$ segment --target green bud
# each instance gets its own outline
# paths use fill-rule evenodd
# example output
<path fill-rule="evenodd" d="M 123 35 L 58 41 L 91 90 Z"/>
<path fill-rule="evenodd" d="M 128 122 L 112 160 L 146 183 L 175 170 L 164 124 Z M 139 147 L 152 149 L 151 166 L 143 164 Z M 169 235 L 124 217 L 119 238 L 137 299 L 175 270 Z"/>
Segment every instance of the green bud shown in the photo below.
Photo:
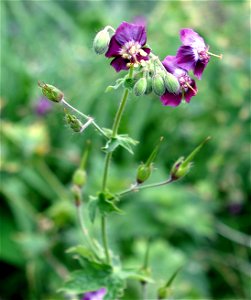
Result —
<path fill-rule="evenodd" d="M 172 287 L 171 287 L 174 280 L 182 268 L 183 267 L 179 267 L 171 276 L 164 286 L 160 287 L 158 290 L 158 300 L 162 299 L 166 299 L 169 298 L 172 293 Z"/>
<path fill-rule="evenodd" d="M 85 185 L 87 176 L 85 171 L 82 169 L 78 169 L 74 172 L 72 180 L 73 184 L 79 187 L 83 187 Z"/>
<path fill-rule="evenodd" d="M 107 29 L 106 28 L 97 33 L 97 34 L 94 39 L 93 46 L 93 48 L 96 54 L 101 55 L 99 54 L 103 54 L 108 50 L 108 46 L 110 41 L 110 36 Z"/>
<path fill-rule="evenodd" d="M 145 77 L 143 77 L 139 79 L 134 86 L 133 90 L 135 95 L 138 96 L 140 96 L 144 94 L 146 90 L 147 86 L 147 81 Z"/>
<path fill-rule="evenodd" d="M 54 86 L 49 84 L 41 83 L 43 82 L 38 82 L 39 87 L 41 87 L 43 95 L 48 99 L 54 102 L 60 102 L 64 97 L 64 96 L 63 92 Z"/>
<path fill-rule="evenodd" d="M 178 80 L 175 76 L 168 72 L 167 71 L 164 77 L 165 86 L 167 90 L 171 93 L 175 93 L 174 94 L 178 93 L 179 89 L 180 89 L 180 85 Z"/>
<path fill-rule="evenodd" d="M 180 157 L 174 164 L 171 170 L 171 176 L 172 180 L 176 180 L 181 178 L 185 176 L 190 170 L 192 165 L 192 161 L 197 154 L 201 149 L 211 138 L 212 137 L 207 137 L 201 144 L 194 149 L 186 159 L 184 157 Z"/>
<path fill-rule="evenodd" d="M 155 74 L 152 78 L 152 86 L 153 90 L 156 95 L 161 96 L 164 94 L 165 90 L 165 84 L 163 79 L 161 75 L 159 74 Z"/>
<path fill-rule="evenodd" d="M 171 292 L 170 288 L 162 287 L 158 289 L 158 300 L 165 299 L 167 299 L 169 296 L 170 298 Z"/>
<path fill-rule="evenodd" d="M 136 180 L 138 184 L 140 184 L 144 182 L 150 177 L 152 170 L 152 164 L 150 165 L 142 164 L 138 167 L 137 172 Z"/>
<path fill-rule="evenodd" d="M 146 94 L 148 95 L 149 94 L 152 92 L 152 78 L 149 76 L 148 75 L 146 81 L 147 79 L 147 87 L 145 93 Z"/>
<path fill-rule="evenodd" d="M 66 114 L 65 117 L 66 123 L 70 125 L 70 126 L 74 132 L 81 132 L 83 127 L 83 126 L 82 122 L 78 119 L 77 120 L 76 116 L 70 114 Z"/>
<path fill-rule="evenodd" d="M 160 145 L 163 140 L 163 137 L 161 137 L 158 143 L 154 148 L 147 160 L 146 163 L 143 163 L 138 167 L 137 172 L 136 180 L 138 184 L 140 184 L 146 181 L 150 176 L 153 169 L 153 163 L 158 153 Z"/>
<path fill-rule="evenodd" d="M 183 177 L 190 171 L 192 164 L 193 163 L 190 163 L 186 165 L 184 165 L 184 157 L 180 157 L 174 164 L 171 170 L 171 176 L 172 180 L 177 180 Z"/>

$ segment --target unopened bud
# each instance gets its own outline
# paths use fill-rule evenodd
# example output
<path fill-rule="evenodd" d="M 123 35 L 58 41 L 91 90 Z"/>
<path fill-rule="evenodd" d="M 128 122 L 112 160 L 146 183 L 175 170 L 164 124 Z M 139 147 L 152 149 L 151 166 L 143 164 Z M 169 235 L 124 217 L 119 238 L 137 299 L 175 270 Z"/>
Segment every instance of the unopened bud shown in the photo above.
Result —
<path fill-rule="evenodd" d="M 138 96 L 140 96 L 144 94 L 146 90 L 147 86 L 147 81 L 145 77 L 143 77 L 139 79 L 134 86 L 133 90 L 135 95 Z"/>
<path fill-rule="evenodd" d="M 93 48 L 96 54 L 101 55 L 99 54 L 103 54 L 108 50 L 108 46 L 110 41 L 110 36 L 107 29 L 106 28 L 97 33 L 97 34 L 94 39 L 93 46 Z"/>
<path fill-rule="evenodd" d="M 149 76 L 148 75 L 146 81 L 147 79 L 147 87 L 145 93 L 147 95 L 151 93 L 152 91 L 152 78 Z"/>
<path fill-rule="evenodd" d="M 73 184 L 78 186 L 79 187 L 83 187 L 85 185 L 87 176 L 85 170 L 81 169 L 78 169 L 74 172 L 72 180 Z"/>
<path fill-rule="evenodd" d="M 66 114 L 65 117 L 66 123 L 70 125 L 70 126 L 74 132 L 81 132 L 83 127 L 84 126 L 80 120 L 76 118 L 76 116 L 70 114 Z"/>
<path fill-rule="evenodd" d="M 153 90 L 156 95 L 161 96 L 164 94 L 165 90 L 165 84 L 163 79 L 161 75 L 159 74 L 155 74 L 152 78 L 152 86 Z"/>
<path fill-rule="evenodd" d="M 180 85 L 178 80 L 175 76 L 168 72 L 167 71 L 164 77 L 164 80 L 165 86 L 168 91 L 168 92 L 176 94 L 176 92 L 177 94 L 180 88 Z"/>
<path fill-rule="evenodd" d="M 171 289 L 170 288 L 162 287 L 158 289 L 158 300 L 167 299 L 169 296 L 170 298 L 171 293 Z"/>
<path fill-rule="evenodd" d="M 142 164 L 138 167 L 137 172 L 136 180 L 138 184 L 142 184 L 144 182 L 150 177 L 152 170 L 152 164 L 150 165 Z"/>
<path fill-rule="evenodd" d="M 64 97 L 64 96 L 63 92 L 54 86 L 52 85 L 40 82 L 38 82 L 39 87 L 41 87 L 43 95 L 48 99 L 54 102 L 60 102 Z"/>
<path fill-rule="evenodd" d="M 183 177 L 190 171 L 192 164 L 193 163 L 185 164 L 184 163 L 184 157 L 180 157 L 174 164 L 171 170 L 171 176 L 172 180 L 177 180 Z"/>
<path fill-rule="evenodd" d="M 208 137 L 191 152 L 190 155 L 188 155 L 186 159 L 184 157 L 180 157 L 174 164 L 171 170 L 171 176 L 172 180 L 176 180 L 181 178 L 185 176 L 190 170 L 192 165 L 192 161 L 197 154 L 201 149 L 211 138 L 212 137 Z"/>

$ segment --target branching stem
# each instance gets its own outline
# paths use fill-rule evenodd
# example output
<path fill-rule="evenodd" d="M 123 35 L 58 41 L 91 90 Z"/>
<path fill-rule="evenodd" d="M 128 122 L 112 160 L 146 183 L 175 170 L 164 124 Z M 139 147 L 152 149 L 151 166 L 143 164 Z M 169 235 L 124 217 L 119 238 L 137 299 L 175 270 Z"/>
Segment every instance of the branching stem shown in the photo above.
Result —
<path fill-rule="evenodd" d="M 97 129 L 97 131 L 107 138 L 106 134 L 105 133 L 97 124 L 92 117 L 89 116 L 81 112 L 77 109 L 71 105 L 64 99 L 62 99 L 61 102 L 64 106 L 70 109 L 78 114 L 88 121 L 92 120 L 91 122 L 93 126 Z"/>

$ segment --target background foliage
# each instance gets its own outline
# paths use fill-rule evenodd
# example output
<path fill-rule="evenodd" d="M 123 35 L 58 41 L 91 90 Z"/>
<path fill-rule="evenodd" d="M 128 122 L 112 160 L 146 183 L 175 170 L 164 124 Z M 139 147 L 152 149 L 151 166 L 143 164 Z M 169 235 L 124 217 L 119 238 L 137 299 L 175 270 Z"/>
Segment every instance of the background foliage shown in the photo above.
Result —
<path fill-rule="evenodd" d="M 70 102 L 85 113 L 92 115 L 101 126 L 110 127 L 120 98 L 119 92 L 104 93 L 106 86 L 112 84 L 118 76 L 108 64 L 107 58 L 95 56 L 92 50 L 92 42 L 96 32 L 109 23 L 116 28 L 123 21 L 133 21 L 136 16 L 143 16 L 147 19 L 148 42 L 161 59 L 168 55 L 174 55 L 180 43 L 178 34 L 181 27 L 191 27 L 204 36 L 212 52 L 224 54 L 224 60 L 211 59 L 202 81 L 198 82 L 199 93 L 188 105 L 184 104 L 177 108 L 164 107 L 156 96 L 138 98 L 131 96 L 119 132 L 127 132 L 140 143 L 136 148 L 134 157 L 120 148 L 114 155 L 109 182 L 110 188 L 116 191 L 126 188 L 133 182 L 137 165 L 148 157 L 154 143 L 163 135 L 165 139 L 155 165 L 152 181 L 165 179 L 174 161 L 180 156 L 188 154 L 199 142 L 209 135 L 213 138 L 198 156 L 192 172 L 182 181 L 159 189 L 143 191 L 123 199 L 120 205 L 126 215 L 113 215 L 109 222 L 109 239 L 115 252 L 120 252 L 126 266 L 141 265 L 148 237 L 152 238 L 150 261 L 154 276 L 158 279 L 167 279 L 182 264 L 183 269 L 175 280 L 172 296 L 177 299 L 250 299 L 250 241 L 246 235 L 250 226 L 250 133 L 249 129 L 250 115 L 250 53 L 249 32 L 250 1 L 70 1 L 1 1 L 1 86 L 2 90 L 1 99 L 2 118 L 1 125 L 1 270 L 5 280 L 0 289 L 0 299 L 62 299 L 62 295 L 56 292 L 67 269 L 72 270 L 76 267 L 74 260 L 64 251 L 71 246 L 82 242 L 82 238 L 77 223 L 70 193 L 71 177 L 78 165 L 87 140 L 92 141 L 87 169 L 88 181 L 84 196 L 85 200 L 100 187 L 104 155 L 100 150 L 104 142 L 90 127 L 81 135 L 73 134 L 64 124 L 62 108 L 55 104 L 46 116 L 38 116 L 34 111 L 40 96 L 36 80 L 43 80 L 61 88 Z M 129 281 L 124 299 L 139 299 L 139 286 Z M 157 285 L 148 285 L 149 298 L 154 299 Z M 99 238 L 98 223 L 90 229 Z"/>

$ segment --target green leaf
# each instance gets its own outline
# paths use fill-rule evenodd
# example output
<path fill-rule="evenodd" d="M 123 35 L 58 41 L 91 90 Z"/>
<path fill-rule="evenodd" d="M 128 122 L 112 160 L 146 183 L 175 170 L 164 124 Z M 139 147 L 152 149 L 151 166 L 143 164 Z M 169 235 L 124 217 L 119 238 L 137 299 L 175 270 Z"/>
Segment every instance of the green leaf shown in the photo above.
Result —
<path fill-rule="evenodd" d="M 85 261 L 84 264 L 84 269 L 75 271 L 70 274 L 68 279 L 59 291 L 68 293 L 73 294 L 82 294 L 90 291 L 97 290 L 103 287 L 107 288 L 107 292 L 104 299 L 106 300 L 117 299 L 123 295 L 123 291 L 125 287 L 125 279 L 121 278 L 119 273 L 114 271 L 111 267 L 105 264 L 97 264 L 93 262 Z"/>
<path fill-rule="evenodd" d="M 92 250 L 91 250 L 85 246 L 81 245 L 77 245 L 77 246 L 72 247 L 67 250 L 66 253 L 70 253 L 77 254 L 91 262 L 99 263 L 99 262 L 96 257 Z"/>
<path fill-rule="evenodd" d="M 119 142 L 119 145 L 128 151 L 129 153 L 134 154 L 134 153 L 131 146 L 133 145 L 134 146 L 138 144 L 139 142 L 133 139 L 126 134 L 120 134 L 122 135 L 118 135 L 117 138 Z"/>
<path fill-rule="evenodd" d="M 116 81 L 114 86 L 111 85 L 106 88 L 105 93 L 110 92 L 110 91 L 118 89 L 123 83 L 125 79 L 123 78 L 121 78 L 117 80 Z"/>
<path fill-rule="evenodd" d="M 133 151 L 132 146 L 134 146 L 138 144 L 139 142 L 130 137 L 129 136 L 128 134 L 124 134 L 116 135 L 116 137 L 112 137 L 112 131 L 109 129 L 104 128 L 102 129 L 106 132 L 105 133 L 109 139 L 105 146 L 101 149 L 103 150 L 107 153 L 112 152 L 119 146 L 120 146 L 127 150 L 129 153 L 134 154 Z"/>
<path fill-rule="evenodd" d="M 112 138 L 109 140 L 108 141 L 104 147 L 102 147 L 102 150 L 106 152 L 107 153 L 113 152 L 120 144 L 117 138 Z"/>
<path fill-rule="evenodd" d="M 98 196 L 98 205 L 100 212 L 102 215 L 106 215 L 113 212 L 122 213 L 122 209 L 121 211 L 115 204 L 115 202 L 117 199 L 114 195 L 108 192 L 105 193 L 101 192 Z"/>
<path fill-rule="evenodd" d="M 142 271 L 143 270 L 126 269 L 122 270 L 121 269 L 120 274 L 121 278 L 128 279 L 134 279 L 140 281 L 149 282 L 147 283 L 152 283 L 155 281 L 150 277 L 145 275 Z"/>

